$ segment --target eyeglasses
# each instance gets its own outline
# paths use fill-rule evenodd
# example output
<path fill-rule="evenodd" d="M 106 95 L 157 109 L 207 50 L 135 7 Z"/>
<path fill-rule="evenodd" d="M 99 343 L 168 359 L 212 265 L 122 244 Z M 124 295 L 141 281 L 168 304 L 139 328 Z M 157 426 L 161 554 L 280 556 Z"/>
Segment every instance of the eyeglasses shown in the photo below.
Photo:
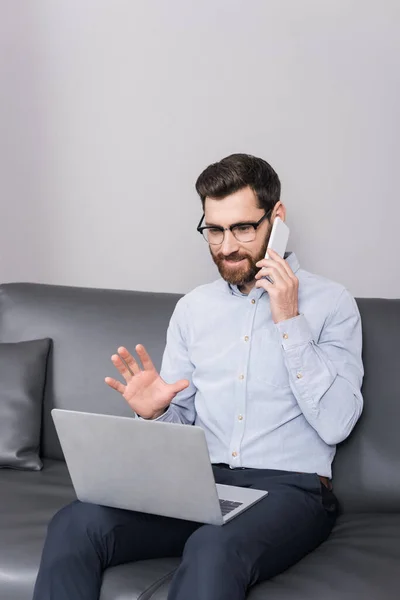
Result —
<path fill-rule="evenodd" d="M 202 234 L 205 240 L 212 245 L 219 245 L 224 241 L 225 231 L 230 230 L 237 240 L 242 243 L 247 243 L 255 240 L 256 236 L 256 230 L 272 211 L 272 209 L 263 215 L 257 222 L 244 222 L 236 223 L 227 228 L 216 226 L 200 226 L 205 216 L 204 213 L 197 227 L 197 231 Z"/>

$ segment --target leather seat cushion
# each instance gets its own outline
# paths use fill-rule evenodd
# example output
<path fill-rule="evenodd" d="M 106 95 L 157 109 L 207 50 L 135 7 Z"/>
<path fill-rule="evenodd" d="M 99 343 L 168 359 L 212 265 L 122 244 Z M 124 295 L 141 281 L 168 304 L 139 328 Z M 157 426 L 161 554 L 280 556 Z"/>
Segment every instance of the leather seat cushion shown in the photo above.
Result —
<path fill-rule="evenodd" d="M 294 600 L 319 600 L 322 594 L 325 600 L 398 600 L 398 572 L 400 565 L 400 514 L 348 514 L 340 517 L 328 541 L 288 571 L 268 582 L 255 586 L 249 596 L 249 600 Z M 0 597 L 9 600 L 31 600 L 33 587 L 35 581 L 48 522 L 61 507 L 74 500 L 75 496 L 65 463 L 53 460 L 44 460 L 44 470 L 37 472 L 29 472 L 0 469 Z M 180 559 L 161 559 L 127 564 L 109 569 L 105 572 L 100 600 L 166 600 L 168 584 Z"/>
<path fill-rule="evenodd" d="M 63 461 L 45 459 L 43 471 L 20 471 L 0 468 L 0 600 L 31 600 L 48 523 L 52 517 L 59 509 L 76 499 L 66 465 Z M 145 600 L 176 568 L 179 559 L 162 559 L 140 562 L 109 569 L 105 573 L 101 598 L 124 598 Z"/>
<path fill-rule="evenodd" d="M 317 549 L 293 567 L 271 580 L 254 586 L 248 596 L 248 600 L 322 600 L 395 600 L 399 599 L 399 584 L 398 575 L 400 564 L 400 514 L 354 514 L 340 516 L 329 539 Z M 167 596 L 169 581 L 165 581 L 151 596 L 151 600 L 166 600 Z M 134 596 L 106 595 L 100 600 L 133 600 Z"/>
<path fill-rule="evenodd" d="M 21 471 L 6 469 L 0 470 L 0 566 L 0 598 L 10 600 L 31 600 L 48 522 L 59 509 L 76 498 L 65 463 L 60 461 L 44 460 L 44 467 L 42 471 Z"/>

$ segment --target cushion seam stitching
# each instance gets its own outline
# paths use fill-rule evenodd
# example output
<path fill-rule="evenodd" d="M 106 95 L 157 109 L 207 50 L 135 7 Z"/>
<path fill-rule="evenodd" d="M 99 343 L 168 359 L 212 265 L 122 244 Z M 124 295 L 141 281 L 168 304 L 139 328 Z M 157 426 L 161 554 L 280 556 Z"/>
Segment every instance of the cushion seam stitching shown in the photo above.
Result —
<path fill-rule="evenodd" d="M 152 596 L 153 595 L 153 591 L 155 592 L 160 586 L 170 575 L 174 573 L 176 569 L 174 569 L 162 576 L 158 579 L 152 584 L 149 587 L 142 591 L 138 597 L 138 600 L 140 600 L 145 599 L 144 593 L 145 594 L 150 591 Z M 147 597 L 151 599 L 151 596 Z"/>

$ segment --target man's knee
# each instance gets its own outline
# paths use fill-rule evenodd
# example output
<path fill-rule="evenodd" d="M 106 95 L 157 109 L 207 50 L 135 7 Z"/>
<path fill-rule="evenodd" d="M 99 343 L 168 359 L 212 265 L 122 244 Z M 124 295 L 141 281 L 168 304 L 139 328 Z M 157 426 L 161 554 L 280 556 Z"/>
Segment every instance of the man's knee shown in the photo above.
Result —
<path fill-rule="evenodd" d="M 201 556 L 205 559 L 209 558 L 214 561 L 219 558 L 223 560 L 235 553 L 235 545 L 227 533 L 226 529 L 222 527 L 210 525 L 204 525 L 193 533 L 188 540 L 185 546 L 185 554 Z"/>
<path fill-rule="evenodd" d="M 65 548 L 69 541 L 75 544 L 82 538 L 86 538 L 92 534 L 101 533 L 104 509 L 105 508 L 94 504 L 84 503 L 79 501 L 75 501 L 70 504 L 65 506 L 61 509 L 53 516 L 48 525 L 47 537 L 55 541 L 59 538 Z"/>
<path fill-rule="evenodd" d="M 186 543 L 182 560 L 183 573 L 199 585 L 204 586 L 210 585 L 214 591 L 212 597 L 216 597 L 215 590 L 224 588 L 226 584 L 226 578 L 230 577 L 230 589 L 240 590 L 240 593 L 244 593 L 252 579 L 252 564 L 246 560 L 246 553 L 240 549 L 240 540 L 234 538 L 226 527 L 207 525 L 201 527 L 192 534 Z M 201 583 L 197 579 L 200 574 L 208 575 L 205 580 L 203 576 Z M 177 573 L 179 578 L 180 569 Z"/>

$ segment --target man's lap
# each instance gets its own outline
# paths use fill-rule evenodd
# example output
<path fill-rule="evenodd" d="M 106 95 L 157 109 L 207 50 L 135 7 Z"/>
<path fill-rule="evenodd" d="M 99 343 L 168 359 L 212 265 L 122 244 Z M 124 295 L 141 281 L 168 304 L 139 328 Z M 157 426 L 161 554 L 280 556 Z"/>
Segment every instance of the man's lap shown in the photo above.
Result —
<path fill-rule="evenodd" d="M 316 474 L 306 474 L 248 469 L 235 471 L 232 475 L 237 484 L 269 491 L 268 496 L 222 527 L 223 533 L 247 563 L 252 573 L 251 583 L 271 577 L 286 569 L 314 549 L 327 538 L 335 522 L 338 505 L 334 494 L 323 486 Z M 231 473 L 216 474 L 216 481 L 222 483 L 231 480 Z"/>
<path fill-rule="evenodd" d="M 249 469 L 232 470 L 214 466 L 215 482 L 267 490 L 269 495 L 222 527 L 198 524 L 181 520 L 75 502 L 75 506 L 69 508 L 70 527 L 77 527 L 80 520 L 82 529 L 89 527 L 93 540 L 109 538 L 112 549 L 107 566 L 112 566 L 131 561 L 182 555 L 188 539 L 194 534 L 191 545 L 195 542 L 208 547 L 207 538 L 212 541 L 211 547 L 219 544 L 231 548 L 243 559 L 251 576 L 251 583 L 268 578 L 289 567 L 320 544 L 329 534 L 334 524 L 336 511 L 336 500 L 332 493 L 322 487 L 317 475 Z"/>

